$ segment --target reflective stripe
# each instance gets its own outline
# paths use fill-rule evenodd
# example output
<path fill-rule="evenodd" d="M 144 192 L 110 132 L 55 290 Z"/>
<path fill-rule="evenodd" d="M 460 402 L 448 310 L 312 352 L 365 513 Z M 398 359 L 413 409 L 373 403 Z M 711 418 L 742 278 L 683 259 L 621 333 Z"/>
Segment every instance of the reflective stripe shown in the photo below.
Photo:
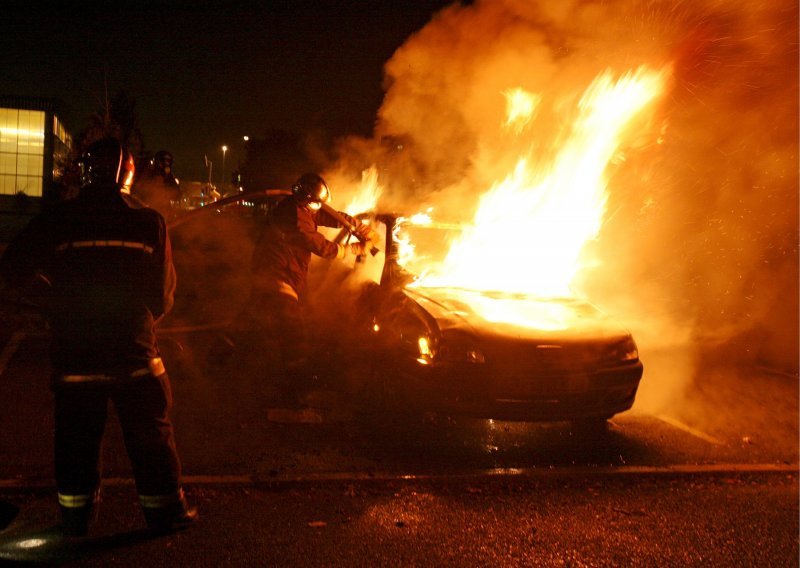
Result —
<path fill-rule="evenodd" d="M 141 242 L 117 240 L 87 240 L 85 241 L 72 241 L 60 244 L 56 247 L 56 251 L 63 251 L 72 248 L 101 248 L 108 247 L 125 248 L 141 250 L 148 254 L 152 254 L 154 250 L 153 247 Z"/>
<path fill-rule="evenodd" d="M 179 503 L 184 499 L 183 489 L 179 489 L 176 493 L 172 493 L 163 495 L 139 495 L 140 503 L 142 507 L 152 509 L 165 507 Z"/>
<path fill-rule="evenodd" d="M 339 243 L 336 243 L 338 248 L 336 258 L 339 259 L 344 259 L 346 256 L 346 250 L 345 246 Z"/>
<path fill-rule="evenodd" d="M 81 508 L 89 506 L 93 503 L 93 494 L 69 495 L 58 493 L 58 501 L 61 506 L 67 508 Z"/>
<path fill-rule="evenodd" d="M 148 375 L 156 376 L 157 377 L 165 373 L 166 371 L 163 361 L 160 357 L 149 360 L 147 368 L 139 369 L 130 373 L 130 377 L 136 377 Z"/>
<path fill-rule="evenodd" d="M 297 300 L 298 299 L 298 295 L 294 288 L 287 282 L 283 281 L 278 281 L 278 292 L 281 294 L 287 295 Z"/>
<path fill-rule="evenodd" d="M 113 376 L 101 374 L 91 374 L 89 375 L 61 375 L 59 378 L 60 382 L 65 383 L 75 383 L 98 382 L 107 382 L 113 380 Z"/>
<path fill-rule="evenodd" d="M 106 382 L 114 380 L 121 377 L 107 374 L 66 374 L 59 376 L 59 381 L 63 383 L 77 383 L 100 382 Z M 166 371 L 162 358 L 158 357 L 148 360 L 148 367 L 135 370 L 128 375 L 132 378 L 136 378 L 151 375 L 157 377 L 165 373 Z"/>

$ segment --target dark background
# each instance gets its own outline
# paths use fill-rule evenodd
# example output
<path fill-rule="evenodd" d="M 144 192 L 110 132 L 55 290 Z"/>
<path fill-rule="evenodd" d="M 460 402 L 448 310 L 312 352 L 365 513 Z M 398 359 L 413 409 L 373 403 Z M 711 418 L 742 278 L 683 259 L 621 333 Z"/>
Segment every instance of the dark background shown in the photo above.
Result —
<path fill-rule="evenodd" d="M 61 98 L 64 104 L 63 119 L 74 136 L 86 125 L 88 115 L 102 109 L 105 98 L 122 89 L 134 100 L 146 151 L 165 149 L 174 152 L 178 177 L 203 180 L 206 173 L 204 155 L 214 162 L 214 173 L 221 174 L 222 145 L 227 144 L 226 171 L 230 173 L 243 158 L 242 136 L 260 136 L 267 130 L 280 129 L 329 141 L 346 134 L 370 135 L 383 94 L 383 65 L 409 36 L 423 27 L 437 10 L 452 3 L 444 0 L 416 0 L 412 2 L 365 1 L 213 2 L 60 3 L 4 2 L 0 38 L 0 94 Z"/>

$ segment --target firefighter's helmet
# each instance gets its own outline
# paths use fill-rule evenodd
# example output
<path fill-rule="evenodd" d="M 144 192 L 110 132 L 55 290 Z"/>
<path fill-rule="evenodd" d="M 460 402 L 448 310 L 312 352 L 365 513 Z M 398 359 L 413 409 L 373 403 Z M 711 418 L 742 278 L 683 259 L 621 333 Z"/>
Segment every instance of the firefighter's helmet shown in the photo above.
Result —
<path fill-rule="evenodd" d="M 292 193 L 299 202 L 315 210 L 319 208 L 322 203 L 328 203 L 331 199 L 331 193 L 326 183 L 322 177 L 316 174 L 308 173 L 301 176 L 292 186 Z"/>
<path fill-rule="evenodd" d="M 167 174 L 171 173 L 172 167 L 174 160 L 172 153 L 166 150 L 161 150 L 155 153 L 153 160 L 154 165 L 161 171 Z"/>
<path fill-rule="evenodd" d="M 100 139 L 92 143 L 82 155 L 80 159 L 80 173 L 81 187 L 94 186 L 99 187 L 103 186 L 113 187 L 122 192 L 129 193 L 133 180 L 135 169 L 133 157 L 121 144 L 116 138 L 109 137 Z"/>

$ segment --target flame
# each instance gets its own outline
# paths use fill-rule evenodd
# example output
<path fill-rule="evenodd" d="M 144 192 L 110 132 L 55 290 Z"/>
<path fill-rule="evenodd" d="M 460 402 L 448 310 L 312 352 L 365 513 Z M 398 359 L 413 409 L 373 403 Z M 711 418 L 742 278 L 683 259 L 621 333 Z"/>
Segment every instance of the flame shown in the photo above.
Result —
<path fill-rule="evenodd" d="M 531 121 L 534 115 L 535 111 L 542 99 L 541 95 L 531 93 L 520 88 L 504 90 L 503 94 L 506 98 L 506 107 L 507 105 L 505 127 L 512 128 L 519 134 Z"/>
<path fill-rule="evenodd" d="M 580 269 L 593 264 L 582 256 L 586 244 L 597 237 L 602 225 L 608 197 L 605 168 L 618 155 L 627 127 L 636 115 L 664 91 L 668 69 L 656 71 L 643 66 L 625 74 L 615 81 L 610 70 L 600 74 L 585 91 L 577 106 L 577 117 L 566 140 L 551 163 L 533 169 L 531 154 L 521 155 L 512 171 L 482 195 L 472 224 L 465 226 L 459 239 L 453 242 L 443 262 L 419 277 L 413 286 L 432 287 L 455 287 L 483 291 L 500 291 L 525 294 L 544 298 L 573 296 L 571 283 Z M 521 119 L 534 115 L 536 97 L 517 88 L 508 92 L 507 125 L 514 125 L 518 132 Z"/>
<path fill-rule="evenodd" d="M 374 210 L 379 199 L 383 189 L 378 183 L 378 168 L 373 166 L 363 171 L 361 175 L 361 183 L 354 196 L 343 211 L 351 215 L 355 215 L 365 211 Z"/>
<path fill-rule="evenodd" d="M 398 261 L 400 265 L 406 266 L 412 263 L 418 263 L 428 260 L 418 255 L 416 251 L 416 246 L 408 232 L 404 230 L 407 224 L 419 226 L 432 226 L 433 220 L 430 215 L 432 208 L 429 208 L 427 212 L 414 214 L 410 217 L 399 217 L 394 228 L 393 236 L 393 240 L 397 245 Z"/>

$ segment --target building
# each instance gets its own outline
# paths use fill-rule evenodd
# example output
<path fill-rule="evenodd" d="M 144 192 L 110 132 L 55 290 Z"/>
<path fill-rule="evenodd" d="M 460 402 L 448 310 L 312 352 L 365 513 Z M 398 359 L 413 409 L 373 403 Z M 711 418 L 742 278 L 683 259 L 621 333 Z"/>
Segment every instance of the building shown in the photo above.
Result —
<path fill-rule="evenodd" d="M 59 117 L 60 104 L 53 99 L 0 95 L 0 211 L 8 212 L 19 207 L 21 202 L 38 205 L 44 200 L 55 200 L 58 196 L 58 187 L 72 147 L 72 138 Z"/>

